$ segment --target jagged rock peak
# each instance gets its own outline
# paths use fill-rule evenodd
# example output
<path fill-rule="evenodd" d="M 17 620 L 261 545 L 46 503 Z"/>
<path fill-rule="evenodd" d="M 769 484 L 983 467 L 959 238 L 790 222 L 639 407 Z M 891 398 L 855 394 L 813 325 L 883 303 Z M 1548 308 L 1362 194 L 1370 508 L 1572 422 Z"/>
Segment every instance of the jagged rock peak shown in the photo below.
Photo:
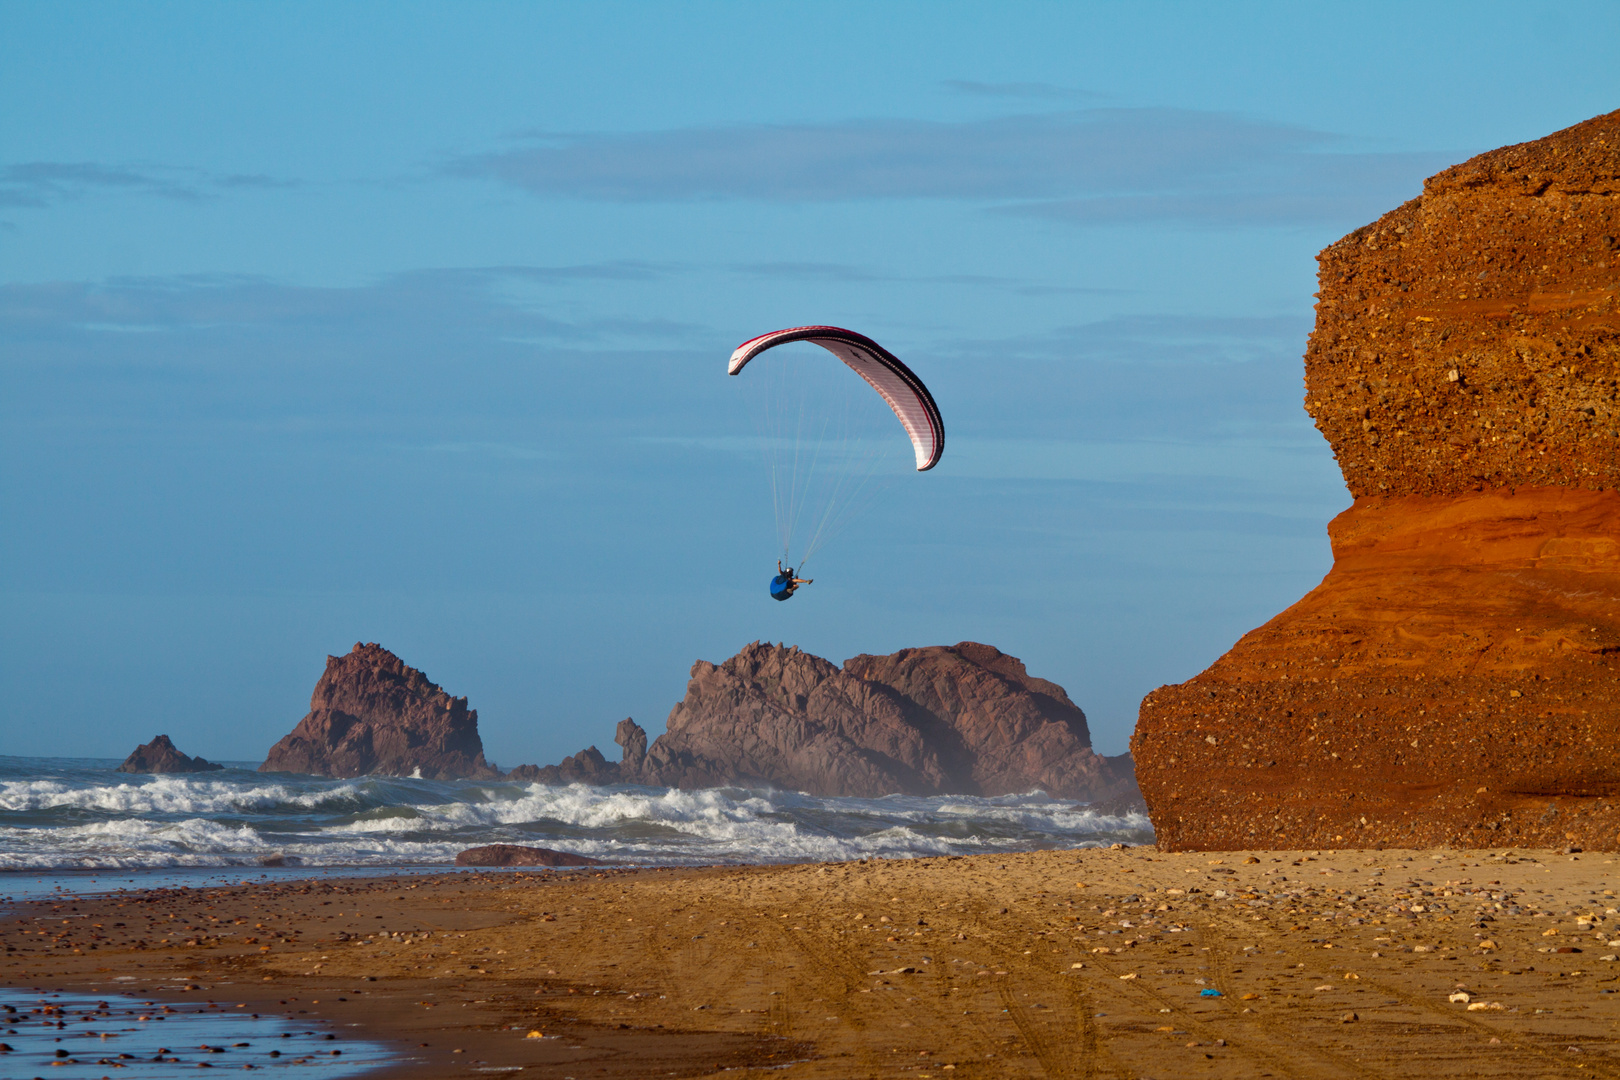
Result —
<path fill-rule="evenodd" d="M 373 775 L 419 776 L 430 779 L 489 778 L 499 775 L 484 759 L 475 710 L 469 710 L 467 697 L 454 697 L 378 643 L 357 643 L 347 656 L 328 656 L 326 669 L 313 690 L 309 712 L 292 731 L 272 748 L 259 771 L 286 771 L 338 777 Z"/>
<path fill-rule="evenodd" d="M 1021 662 L 990 646 L 973 643 L 903 650 L 890 656 L 857 656 L 841 667 L 796 647 L 755 641 L 719 664 L 701 660 L 693 664 L 685 698 L 672 709 L 664 733 L 648 748 L 644 731 L 630 719 L 620 723 L 615 741 L 624 749 L 624 761 L 611 766 L 592 747 L 558 765 L 525 772 L 525 778 L 545 781 L 630 782 L 691 788 L 733 785 L 767 785 L 823 795 L 874 796 L 889 794 L 1006 794 L 1039 788 L 1062 797 L 1101 799 L 1135 794 L 1128 759 L 1105 759 L 1091 751 L 1085 717 L 1057 684 L 1029 676 Z"/>
<path fill-rule="evenodd" d="M 118 768 L 118 772 L 159 774 L 172 773 L 190 773 L 221 770 L 225 767 L 216 763 L 212 763 L 201 757 L 191 757 L 178 750 L 167 735 L 158 735 L 150 742 L 137 747 Z"/>

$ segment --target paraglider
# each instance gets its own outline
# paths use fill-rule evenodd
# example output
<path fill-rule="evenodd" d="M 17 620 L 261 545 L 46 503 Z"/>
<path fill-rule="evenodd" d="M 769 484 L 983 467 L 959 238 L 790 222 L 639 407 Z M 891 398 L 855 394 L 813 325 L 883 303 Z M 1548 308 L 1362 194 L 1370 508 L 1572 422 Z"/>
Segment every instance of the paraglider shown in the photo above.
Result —
<path fill-rule="evenodd" d="M 870 494 L 883 468 L 881 457 L 895 442 L 875 414 L 884 410 L 848 377 L 804 365 L 801 358 L 751 378 L 761 389 L 757 412 L 770 465 L 773 497 L 782 552 L 769 590 L 774 599 L 785 600 L 810 579 L 799 578 L 809 557 L 860 509 L 861 496 Z M 909 438 L 917 472 L 928 471 L 940 461 L 944 445 L 943 420 L 930 391 L 910 368 L 868 336 L 838 327 L 815 325 L 783 329 L 744 341 L 730 356 L 727 374 L 735 376 L 768 351 L 796 341 L 821 346 L 874 390 Z M 808 516 L 811 529 L 794 566 L 791 558 L 801 520 Z M 871 431 L 856 432 L 858 423 L 865 423 Z"/>
<path fill-rule="evenodd" d="M 777 573 L 772 579 L 770 585 L 770 593 L 773 598 L 779 601 L 784 601 L 792 597 L 798 586 L 813 583 L 813 579 L 797 579 L 794 568 L 788 567 L 784 569 L 780 560 L 777 562 Z"/>

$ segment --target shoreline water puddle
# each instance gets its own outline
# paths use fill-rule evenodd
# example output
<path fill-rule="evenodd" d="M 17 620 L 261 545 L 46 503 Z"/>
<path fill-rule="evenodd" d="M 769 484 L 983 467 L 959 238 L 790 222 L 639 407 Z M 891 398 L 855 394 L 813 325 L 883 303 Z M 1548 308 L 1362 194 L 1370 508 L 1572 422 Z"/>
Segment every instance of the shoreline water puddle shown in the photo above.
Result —
<path fill-rule="evenodd" d="M 166 1080 L 204 1067 L 257 1071 L 318 1070 L 318 1075 L 334 1080 L 367 1072 L 395 1059 L 395 1051 L 382 1043 L 345 1039 L 317 1024 L 279 1015 L 245 1014 L 229 1003 L 174 1005 L 120 994 L 94 995 L 0 987 L 0 1047 L 0 1076 L 76 1080 L 116 1076 L 145 1080 Z"/>

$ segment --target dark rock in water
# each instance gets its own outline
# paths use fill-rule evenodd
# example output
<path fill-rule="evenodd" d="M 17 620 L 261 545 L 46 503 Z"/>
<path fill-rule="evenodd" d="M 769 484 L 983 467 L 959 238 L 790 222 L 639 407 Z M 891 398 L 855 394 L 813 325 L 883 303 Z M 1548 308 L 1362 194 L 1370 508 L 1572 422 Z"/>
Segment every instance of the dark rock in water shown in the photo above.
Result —
<path fill-rule="evenodd" d="M 996 795 L 1040 789 L 1057 796 L 1088 799 L 1111 798 L 1134 791 L 1129 758 L 1109 760 L 1092 752 L 1086 718 L 1060 685 L 1030 676 L 1021 661 L 987 645 L 964 641 L 956 646 L 909 649 L 887 656 L 857 656 L 844 664 L 846 674 L 888 687 L 903 698 L 919 727 L 952 751 L 946 761 L 951 773 L 950 790 Z"/>
<path fill-rule="evenodd" d="M 544 766 L 520 765 L 507 773 L 507 779 L 548 784 L 564 784 L 580 782 L 601 785 L 622 782 L 619 765 L 608 762 L 594 745 L 553 765 Z"/>
<path fill-rule="evenodd" d="M 605 865 L 604 861 L 580 855 L 543 848 L 504 844 L 492 844 L 468 849 L 458 853 L 455 859 L 456 866 L 484 866 L 495 867 L 518 866 L 590 866 Z"/>
<path fill-rule="evenodd" d="M 647 733 L 631 718 L 626 718 L 617 725 L 614 742 L 621 747 L 623 767 L 632 775 L 639 774 L 644 764 L 648 746 Z"/>
<path fill-rule="evenodd" d="M 721 665 L 700 661 L 693 667 L 685 699 L 672 710 L 665 733 L 648 747 L 645 731 L 629 719 L 620 723 L 615 738 L 625 754 L 617 766 L 605 761 L 593 747 L 555 767 L 535 770 L 532 778 L 545 782 L 638 783 L 686 788 L 762 784 L 828 796 L 877 796 L 894 793 L 998 795 L 1040 789 L 1059 797 L 1089 799 L 1129 797 L 1136 794 L 1129 758 L 1104 758 L 1091 751 L 1085 717 L 1058 685 L 1028 675 L 1021 662 L 989 646 L 965 641 L 957 646 L 910 649 L 888 656 L 857 656 L 840 667 L 797 649 L 755 642 Z"/>
<path fill-rule="evenodd" d="M 225 767 L 216 763 L 212 763 L 201 757 L 190 757 L 176 748 L 167 735 L 159 735 L 150 742 L 136 748 L 116 770 L 126 773 L 191 773 L 221 770 Z"/>
<path fill-rule="evenodd" d="M 466 697 L 455 698 L 379 644 L 356 644 L 349 655 L 330 658 L 312 696 L 310 710 L 293 731 L 272 747 L 260 771 L 302 773 L 334 777 L 373 775 L 416 776 L 427 779 L 495 778 L 501 775 L 485 761 L 475 710 L 468 709 Z"/>
<path fill-rule="evenodd" d="M 506 775 L 509 780 L 550 784 L 587 783 L 600 785 L 638 782 L 646 755 L 648 742 L 646 732 L 629 717 L 618 723 L 615 740 L 622 749 L 622 763 L 609 762 L 594 745 L 554 765 L 540 766 L 529 764 L 515 767 Z"/>
<path fill-rule="evenodd" d="M 266 867 L 283 867 L 303 865 L 303 861 L 299 856 L 276 853 L 262 857 L 259 861 L 259 865 Z"/>

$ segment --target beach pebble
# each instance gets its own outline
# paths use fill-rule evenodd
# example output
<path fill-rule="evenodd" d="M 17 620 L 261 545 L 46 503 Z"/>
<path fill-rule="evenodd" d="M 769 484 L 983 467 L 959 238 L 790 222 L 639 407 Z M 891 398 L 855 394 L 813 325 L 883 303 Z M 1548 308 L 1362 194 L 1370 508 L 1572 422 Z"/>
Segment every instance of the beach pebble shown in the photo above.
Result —
<path fill-rule="evenodd" d="M 1452 993 L 1447 1000 L 1452 1003 L 1468 1003 L 1471 999 L 1470 993 L 1462 991 Z"/>

